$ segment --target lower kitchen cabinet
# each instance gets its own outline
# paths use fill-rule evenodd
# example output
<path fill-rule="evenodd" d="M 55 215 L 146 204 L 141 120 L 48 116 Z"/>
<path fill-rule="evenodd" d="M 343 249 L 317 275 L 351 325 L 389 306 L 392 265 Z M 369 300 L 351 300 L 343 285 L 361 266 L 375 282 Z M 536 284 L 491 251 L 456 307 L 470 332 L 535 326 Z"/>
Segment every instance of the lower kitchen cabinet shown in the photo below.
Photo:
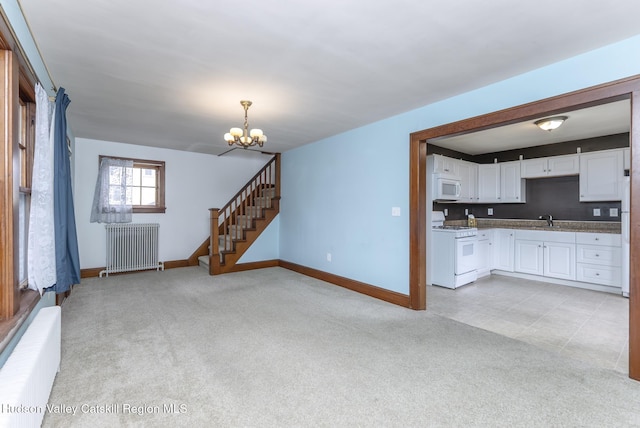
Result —
<path fill-rule="evenodd" d="M 494 251 L 494 268 L 500 270 L 511 272 L 514 272 L 514 253 L 515 235 L 513 229 L 494 229 L 494 240 L 495 244 Z"/>
<path fill-rule="evenodd" d="M 478 237 L 477 248 L 477 275 L 480 277 L 489 275 L 494 266 L 493 247 L 493 239 L 494 229 L 482 229 L 478 231 L 477 239 Z"/>
<path fill-rule="evenodd" d="M 544 242 L 544 267 L 543 276 L 569 280 L 576 280 L 576 248 L 574 243 Z"/>
<path fill-rule="evenodd" d="M 577 279 L 580 281 L 609 286 L 620 286 L 622 277 L 621 261 L 622 257 L 621 240 L 621 235 L 617 234 L 589 233 L 578 232 L 576 237 L 577 245 Z"/>
<path fill-rule="evenodd" d="M 576 280 L 576 256 L 575 233 L 571 232 L 558 232 L 523 230 L 516 231 L 514 272 L 524 273 L 568 280 Z"/>
<path fill-rule="evenodd" d="M 515 240 L 515 255 L 514 268 L 515 272 L 527 273 L 534 275 L 543 275 L 543 241 L 534 241 L 519 239 Z"/>
<path fill-rule="evenodd" d="M 621 287 L 621 234 L 515 229 L 496 229 L 479 229 L 477 248 L 478 277 L 489 275 L 492 270 L 518 273 L 540 276 L 542 278 L 553 278 L 561 280 L 575 281 L 576 286 L 590 288 L 585 283 L 616 287 Z"/>

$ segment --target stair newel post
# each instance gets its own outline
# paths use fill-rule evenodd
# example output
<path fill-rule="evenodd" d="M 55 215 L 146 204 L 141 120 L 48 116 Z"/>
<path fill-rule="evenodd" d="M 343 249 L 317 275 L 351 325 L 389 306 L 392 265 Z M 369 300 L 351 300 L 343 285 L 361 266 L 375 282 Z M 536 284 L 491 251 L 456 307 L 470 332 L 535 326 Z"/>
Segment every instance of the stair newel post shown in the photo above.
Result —
<path fill-rule="evenodd" d="M 219 242 L 219 208 L 210 208 L 210 239 L 209 262 L 209 274 L 211 275 L 220 274 L 220 265 Z"/>
<path fill-rule="evenodd" d="M 280 197 L 280 184 L 281 162 L 281 154 L 277 153 L 275 156 L 275 197 L 279 199 Z"/>

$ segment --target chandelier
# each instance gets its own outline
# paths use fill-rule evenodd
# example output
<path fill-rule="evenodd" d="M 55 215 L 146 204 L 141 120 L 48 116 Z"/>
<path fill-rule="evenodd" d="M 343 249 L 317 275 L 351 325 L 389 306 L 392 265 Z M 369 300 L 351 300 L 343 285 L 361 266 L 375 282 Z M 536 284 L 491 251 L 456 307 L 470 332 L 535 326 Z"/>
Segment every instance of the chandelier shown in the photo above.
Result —
<path fill-rule="evenodd" d="M 230 129 L 230 131 L 224 135 L 224 139 L 228 142 L 229 146 L 236 144 L 246 149 L 246 148 L 257 145 L 261 148 L 267 140 L 267 137 L 261 129 L 254 129 L 248 130 L 248 120 L 247 113 L 249 108 L 252 104 L 252 102 L 247 100 L 243 100 L 239 102 L 243 106 L 245 114 L 244 125 L 243 129 L 235 127 Z"/>

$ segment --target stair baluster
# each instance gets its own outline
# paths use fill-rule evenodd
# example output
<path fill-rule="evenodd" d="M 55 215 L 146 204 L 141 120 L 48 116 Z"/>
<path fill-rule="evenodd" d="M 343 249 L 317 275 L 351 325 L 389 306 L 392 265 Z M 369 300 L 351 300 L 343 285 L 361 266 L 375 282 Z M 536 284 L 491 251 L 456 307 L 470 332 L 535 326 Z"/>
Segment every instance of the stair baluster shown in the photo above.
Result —
<path fill-rule="evenodd" d="M 208 252 L 209 274 L 214 275 L 231 271 L 233 266 L 242 255 L 279 212 L 280 186 L 280 154 L 276 154 L 232 199 L 221 209 L 210 208 L 210 225 L 211 231 L 209 239 L 197 249 L 189 259 L 190 264 L 198 264 L 198 258 L 208 245 Z"/>

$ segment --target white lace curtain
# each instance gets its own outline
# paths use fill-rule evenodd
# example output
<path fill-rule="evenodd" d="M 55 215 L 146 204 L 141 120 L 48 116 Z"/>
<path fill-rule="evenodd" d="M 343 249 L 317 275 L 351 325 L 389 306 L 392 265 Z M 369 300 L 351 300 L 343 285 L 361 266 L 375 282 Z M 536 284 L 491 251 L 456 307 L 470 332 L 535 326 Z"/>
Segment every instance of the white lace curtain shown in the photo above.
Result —
<path fill-rule="evenodd" d="M 31 201 L 27 250 L 28 282 L 28 288 L 39 291 L 41 295 L 43 289 L 50 287 L 56 283 L 56 263 L 55 240 L 54 211 L 54 139 L 52 125 L 54 106 L 49 100 L 48 95 L 41 85 L 37 84 L 35 89 L 36 93 L 36 113 L 34 158 L 31 193 Z"/>
<path fill-rule="evenodd" d="M 98 177 L 96 183 L 90 222 L 107 223 L 128 223 L 132 221 L 132 206 L 127 194 L 127 187 L 132 185 L 133 161 L 128 160 L 103 157 L 100 163 Z"/>

